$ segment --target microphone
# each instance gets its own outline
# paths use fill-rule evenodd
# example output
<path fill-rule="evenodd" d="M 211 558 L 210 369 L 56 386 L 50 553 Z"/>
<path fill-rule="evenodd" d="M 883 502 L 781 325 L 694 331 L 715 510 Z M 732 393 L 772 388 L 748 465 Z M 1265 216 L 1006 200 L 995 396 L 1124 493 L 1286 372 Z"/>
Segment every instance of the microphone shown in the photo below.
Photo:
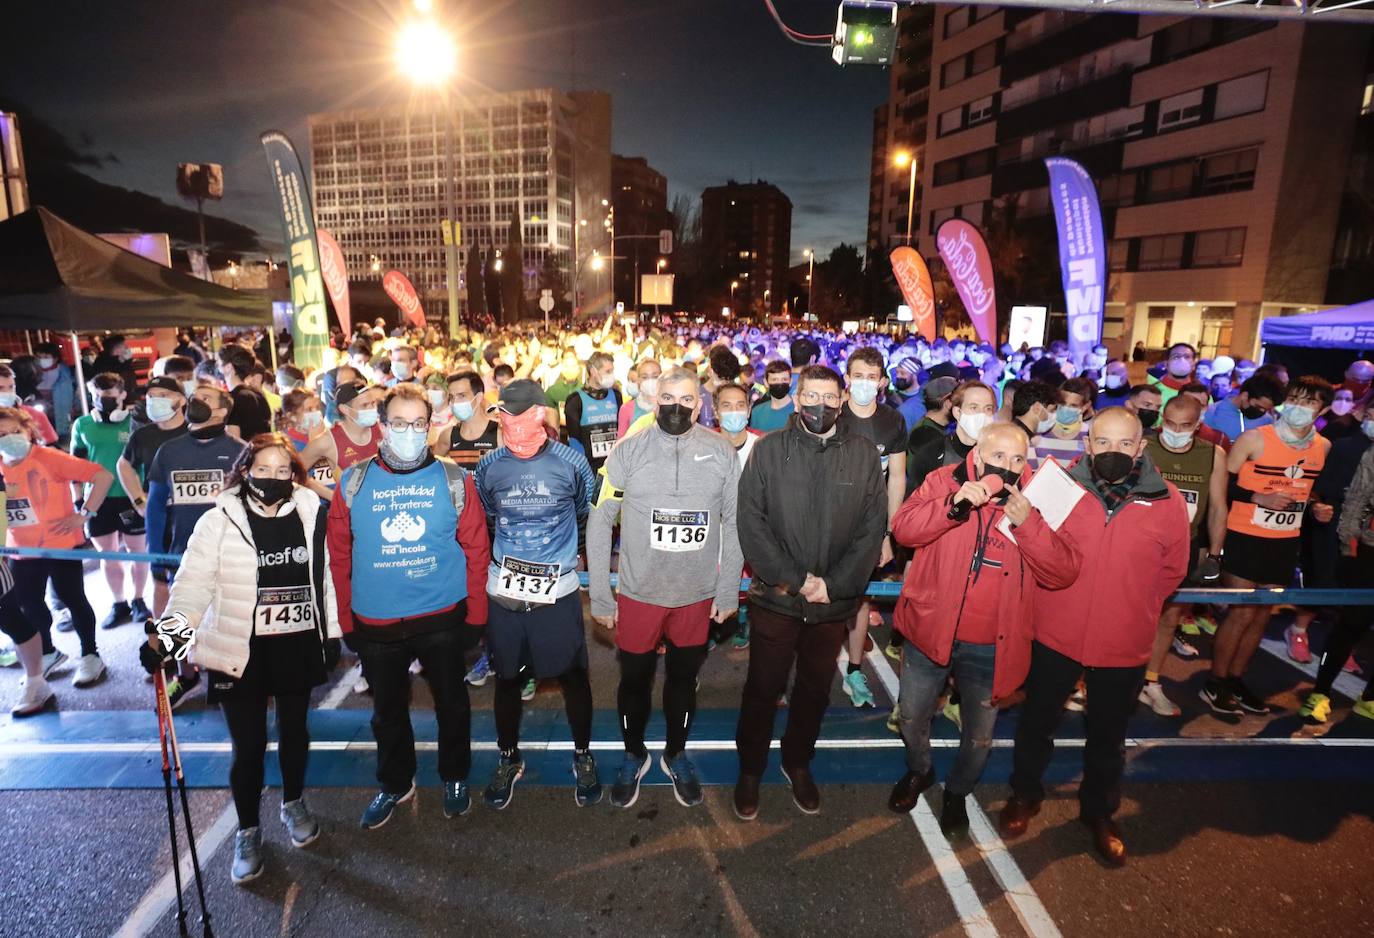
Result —
<path fill-rule="evenodd" d="M 957 499 L 947 513 L 947 520 L 963 522 L 967 518 L 973 508 L 973 503 L 965 499 Z M 988 492 L 990 496 L 995 496 L 1006 487 L 1001 475 L 989 474 L 977 480 Z"/>

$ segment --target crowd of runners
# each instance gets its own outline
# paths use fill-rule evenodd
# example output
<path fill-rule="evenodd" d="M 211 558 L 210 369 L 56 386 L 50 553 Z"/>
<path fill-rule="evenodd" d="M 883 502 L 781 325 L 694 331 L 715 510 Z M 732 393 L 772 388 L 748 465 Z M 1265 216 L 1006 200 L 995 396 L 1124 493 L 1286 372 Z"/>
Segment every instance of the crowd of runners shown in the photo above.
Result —
<path fill-rule="evenodd" d="M 1337 382 L 1175 344 L 1157 361 L 1113 359 L 1102 345 L 1075 361 L 1064 342 L 1033 349 L 899 335 L 732 325 L 619 323 L 612 317 L 587 326 L 463 329 L 458 337 L 367 324 L 334 338 L 324 367 L 307 373 L 287 362 L 273 369 L 263 334 L 233 336 L 212 354 L 190 333 L 141 380 L 122 336 L 87 351 L 82 388 L 56 345 L 0 366 L 0 460 L 8 546 L 180 554 L 179 564 L 101 563 L 114 604 L 92 609 L 81 559 L 20 555 L 0 570 L 4 662 L 25 672 L 16 718 L 54 707 L 60 679 L 85 689 L 106 678 L 98 640 L 103 629 L 156 624 L 139 654 L 150 675 L 164 668 L 173 708 L 198 694 L 221 709 L 234 747 L 230 782 L 239 822 L 231 876 L 244 883 L 263 871 L 260 820 L 269 700 L 276 713 L 282 786 L 280 817 L 298 847 L 321 834 L 305 799 L 309 697 L 348 654 L 362 664 L 354 692 L 371 695 L 379 790 L 360 815 L 363 828 L 383 826 L 419 783 L 410 711 L 410 676 L 421 673 L 433 696 L 445 817 L 471 810 L 471 687 L 492 683 L 499 763 L 477 794 L 492 809 L 508 809 L 524 771 L 520 717 L 539 680 L 558 683 L 572 735 L 576 804 L 631 807 L 655 761 L 684 807 L 704 799 L 690 751 L 699 672 L 712 649 L 748 655 L 737 726 L 736 815 L 752 821 L 780 713 L 782 769 L 798 809 L 816 814 L 822 796 L 810 769 L 840 658 L 844 693 L 856 708 L 876 706 L 861 663 L 883 616 L 867 596 L 870 580 L 902 582 L 883 651 L 900 666 L 900 692 L 887 724 L 906 744 L 888 807 L 906 813 L 932 784 L 931 722 L 943 713 L 960 726 L 961 746 L 942 787 L 941 829 L 952 839 L 967 833 L 966 799 L 983 776 L 998 710 L 1020 708 L 1003 836 L 1022 834 L 1039 811 L 1056 733 L 1066 708 L 1085 711 L 1081 815 L 1095 849 L 1113 865 L 1127 860 L 1118 824 L 1127 719 L 1141 705 L 1166 718 L 1182 714 L 1161 674 L 1166 656 L 1199 657 L 1198 635 L 1214 636 L 1202 703 L 1228 719 L 1270 710 L 1245 678 L 1274 610 L 1170 602 L 1181 584 L 1238 588 L 1374 584 L 1374 363 L 1354 359 Z M 1283 635 L 1289 657 L 1321 665 L 1299 715 L 1313 725 L 1333 719 L 1333 684 L 1371 620 L 1370 607 L 1298 608 Z M 591 751 L 593 708 L 582 578 L 594 624 L 614 635 L 620 678 L 615 702 L 625 755 L 603 773 Z M 666 743 L 654 754 L 645 739 L 660 660 Z M 1366 688 L 1353 713 L 1374 721 L 1374 689 Z M 1317 616 L 1330 621 L 1320 650 L 1307 637 Z"/>

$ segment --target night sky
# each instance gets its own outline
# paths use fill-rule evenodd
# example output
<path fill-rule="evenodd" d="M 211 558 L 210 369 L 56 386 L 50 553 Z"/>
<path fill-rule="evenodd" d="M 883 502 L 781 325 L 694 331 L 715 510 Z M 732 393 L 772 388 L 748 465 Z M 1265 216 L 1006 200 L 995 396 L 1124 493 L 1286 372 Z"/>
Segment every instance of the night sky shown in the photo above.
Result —
<path fill-rule="evenodd" d="M 467 2 L 435 0 L 459 35 L 461 79 L 469 90 L 571 85 L 575 58 L 575 85 L 612 93 L 614 152 L 645 158 L 669 180 L 670 197 L 734 179 L 762 178 L 780 186 L 793 202 L 793 256 L 812 245 L 823 255 L 839 241 L 864 244 L 873 108 L 886 98 L 886 69 L 834 66 L 827 49 L 798 47 L 782 37 L 760 0 L 540 0 Z M 306 115 L 335 108 L 405 103 L 410 92 L 394 66 L 390 39 L 410 2 L 323 0 L 126 0 L 104 3 L 53 0 L 6 5 L 0 89 L 67 135 L 81 149 L 110 158 L 90 172 L 104 181 L 145 191 L 175 203 L 174 172 L 178 162 L 224 163 L 226 198 L 213 212 L 250 225 L 275 244 L 281 240 L 258 134 L 269 127 L 286 131 L 307 158 Z M 776 0 L 789 26 L 807 33 L 830 33 L 838 4 L 831 0 Z"/>

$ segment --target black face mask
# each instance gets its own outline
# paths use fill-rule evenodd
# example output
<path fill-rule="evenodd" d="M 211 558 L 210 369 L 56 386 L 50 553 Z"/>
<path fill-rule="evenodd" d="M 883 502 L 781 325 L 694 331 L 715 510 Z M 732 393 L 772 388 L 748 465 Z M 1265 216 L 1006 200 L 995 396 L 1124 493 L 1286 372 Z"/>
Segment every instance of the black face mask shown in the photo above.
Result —
<path fill-rule="evenodd" d="M 801 419 L 806 429 L 815 434 L 819 435 L 829 432 L 836 422 L 840 413 L 840 407 L 831 407 L 821 403 L 810 405 L 803 405 L 800 411 Z"/>
<path fill-rule="evenodd" d="M 188 421 L 193 424 L 201 424 L 210 420 L 212 415 L 212 409 L 208 404 L 201 400 L 196 398 L 192 398 L 187 405 L 186 414 Z"/>
<path fill-rule="evenodd" d="M 1091 463 L 1092 472 L 1097 478 L 1109 483 L 1117 483 L 1124 479 L 1130 472 L 1135 463 L 1135 458 L 1125 453 L 1117 451 L 1112 451 L 1093 455 Z"/>
<path fill-rule="evenodd" d="M 1137 415 L 1141 423 L 1143 428 L 1148 429 L 1154 426 L 1158 420 L 1160 412 L 1158 410 L 1146 409 L 1141 409 L 1137 411 Z"/>
<path fill-rule="evenodd" d="M 250 494 L 265 505 L 274 505 L 283 501 L 290 497 L 294 481 L 290 479 L 266 479 L 247 476 L 243 481 Z"/>
<path fill-rule="evenodd" d="M 660 404 L 657 411 L 656 420 L 658 425 L 664 432 L 674 436 L 680 435 L 690 429 L 692 425 L 692 409 L 681 404 Z"/>
<path fill-rule="evenodd" d="M 1253 405 L 1241 409 L 1242 416 L 1249 420 L 1257 420 L 1264 416 L 1266 411 L 1261 407 Z"/>
<path fill-rule="evenodd" d="M 893 378 L 893 386 L 899 391 L 904 392 L 910 389 L 914 381 L 910 376 L 902 374 Z"/>
<path fill-rule="evenodd" d="M 97 411 L 101 418 L 108 421 L 111 417 L 120 407 L 120 401 L 116 398 L 102 396 L 96 399 L 96 405 Z"/>
<path fill-rule="evenodd" d="M 1008 468 L 985 466 L 980 477 L 985 478 L 989 476 L 998 476 L 1002 478 L 1005 487 L 997 497 L 999 501 L 1004 501 L 1009 495 L 1009 488 L 1020 483 L 1021 475 L 1019 471 Z"/>
<path fill-rule="evenodd" d="M 790 385 L 772 384 L 768 384 L 768 393 L 773 399 L 780 400 L 786 397 L 790 394 Z"/>

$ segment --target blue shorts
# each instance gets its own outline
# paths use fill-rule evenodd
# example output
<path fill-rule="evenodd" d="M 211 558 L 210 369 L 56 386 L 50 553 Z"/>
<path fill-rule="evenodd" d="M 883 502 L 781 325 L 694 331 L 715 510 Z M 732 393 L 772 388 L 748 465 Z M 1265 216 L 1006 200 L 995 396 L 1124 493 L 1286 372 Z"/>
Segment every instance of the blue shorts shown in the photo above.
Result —
<path fill-rule="evenodd" d="M 588 660 L 580 591 L 575 591 L 546 606 L 537 606 L 528 612 L 515 612 L 504 607 L 494 600 L 489 603 L 486 639 L 490 663 L 498 679 L 507 680 L 519 677 L 523 667 L 530 670 L 525 676 L 539 679 L 557 677 L 575 668 L 587 668 Z"/>

